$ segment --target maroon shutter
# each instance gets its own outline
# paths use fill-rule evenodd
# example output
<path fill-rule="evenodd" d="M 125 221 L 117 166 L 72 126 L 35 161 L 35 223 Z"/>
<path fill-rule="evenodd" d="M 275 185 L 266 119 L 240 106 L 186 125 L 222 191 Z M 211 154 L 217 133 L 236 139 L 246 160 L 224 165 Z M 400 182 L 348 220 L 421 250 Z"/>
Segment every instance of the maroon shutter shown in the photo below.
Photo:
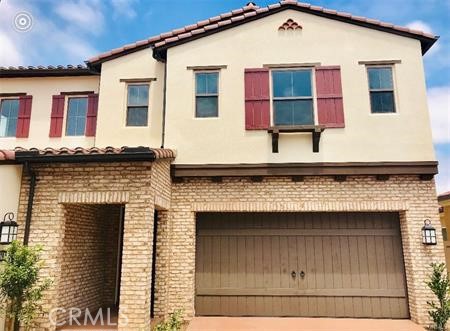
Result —
<path fill-rule="evenodd" d="M 343 102 L 340 66 L 323 66 L 321 67 L 316 67 L 315 75 L 316 77 L 316 84 L 318 115 L 319 124 L 331 128 L 340 128 L 345 127 L 344 119 Z"/>
<path fill-rule="evenodd" d="M 88 97 L 88 106 L 86 122 L 86 130 L 85 135 L 88 136 L 95 136 L 96 132 L 97 115 L 98 107 L 98 94 L 90 94 Z"/>
<path fill-rule="evenodd" d="M 270 125 L 270 105 L 269 70 L 265 68 L 260 68 L 256 69 L 245 69 L 245 126 L 247 130 L 256 130 L 267 129 Z"/>
<path fill-rule="evenodd" d="M 52 137 L 61 137 L 62 133 L 63 120 L 64 116 L 64 112 L 65 96 L 63 95 L 53 95 L 51 115 L 51 119 L 49 136 Z"/>
<path fill-rule="evenodd" d="M 32 101 L 32 97 L 33 96 L 29 95 L 19 97 L 19 108 L 17 125 L 16 130 L 16 138 L 27 138 L 29 135 L 29 131 L 31 115 Z"/>

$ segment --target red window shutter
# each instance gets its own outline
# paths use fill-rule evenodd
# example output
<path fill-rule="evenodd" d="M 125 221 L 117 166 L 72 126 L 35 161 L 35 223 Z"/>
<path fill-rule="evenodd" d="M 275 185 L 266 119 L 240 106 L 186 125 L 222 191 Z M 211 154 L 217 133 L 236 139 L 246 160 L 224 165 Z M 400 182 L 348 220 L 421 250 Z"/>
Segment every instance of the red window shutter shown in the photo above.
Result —
<path fill-rule="evenodd" d="M 29 135 L 29 131 L 31 115 L 32 103 L 32 97 L 33 96 L 29 95 L 19 97 L 19 108 L 17 125 L 16 130 L 16 138 L 27 138 Z"/>
<path fill-rule="evenodd" d="M 88 136 L 95 136 L 96 132 L 97 115 L 98 107 L 98 94 L 90 94 L 88 97 L 88 106 L 86 124 L 86 130 L 85 135 Z"/>
<path fill-rule="evenodd" d="M 245 69 L 245 125 L 247 130 L 258 130 L 267 129 L 270 125 L 270 103 L 269 70 L 265 68 L 260 68 L 256 69 Z"/>
<path fill-rule="evenodd" d="M 49 136 L 52 137 L 61 137 L 63 124 L 64 112 L 65 96 L 63 95 L 53 95 L 51 115 L 50 129 Z"/>
<path fill-rule="evenodd" d="M 324 66 L 320 67 L 316 67 L 315 75 L 316 79 L 316 90 L 317 98 L 318 116 L 319 124 L 331 128 L 341 128 L 345 127 L 343 105 L 343 101 L 340 66 Z"/>

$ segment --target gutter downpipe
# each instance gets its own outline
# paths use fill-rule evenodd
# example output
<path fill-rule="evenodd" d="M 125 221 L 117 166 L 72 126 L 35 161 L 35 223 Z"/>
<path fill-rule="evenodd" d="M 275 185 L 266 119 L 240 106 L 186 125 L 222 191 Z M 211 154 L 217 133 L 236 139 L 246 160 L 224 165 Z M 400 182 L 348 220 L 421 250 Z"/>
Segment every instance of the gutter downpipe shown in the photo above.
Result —
<path fill-rule="evenodd" d="M 166 60 L 164 63 L 164 76 L 163 95 L 163 100 L 162 119 L 162 139 L 161 148 L 164 148 L 165 142 L 165 132 L 166 112 L 166 97 L 167 91 L 166 93 L 167 87 L 167 57 Z"/>
<path fill-rule="evenodd" d="M 29 180 L 29 187 L 27 207 L 26 214 L 24 234 L 24 238 L 23 241 L 24 245 L 28 245 L 29 241 L 31 221 L 32 212 L 35 192 L 36 182 L 36 175 L 35 171 L 32 170 L 30 165 L 27 161 L 24 164 L 25 169 L 24 169 L 26 174 L 30 177 Z"/>

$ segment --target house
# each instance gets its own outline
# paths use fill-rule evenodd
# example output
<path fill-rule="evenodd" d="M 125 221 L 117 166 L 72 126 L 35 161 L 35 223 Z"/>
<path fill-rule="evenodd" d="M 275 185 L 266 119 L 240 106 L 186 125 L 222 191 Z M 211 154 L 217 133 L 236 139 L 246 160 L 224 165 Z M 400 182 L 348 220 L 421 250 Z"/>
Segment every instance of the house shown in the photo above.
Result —
<path fill-rule="evenodd" d="M 444 243 L 445 257 L 447 266 L 449 265 L 450 257 L 450 244 L 448 240 L 448 229 L 450 225 L 450 192 L 446 192 L 439 195 L 438 198 L 440 217 L 440 221 L 442 229 L 443 239 Z"/>
<path fill-rule="evenodd" d="M 282 1 L 264 8 L 249 2 L 245 7 L 89 58 L 85 66 L 14 67 L 0 69 L 1 122 L 0 213 L 16 212 L 20 239 L 29 244 L 43 244 L 44 272 L 55 281 L 45 296 L 45 308 L 59 324 L 65 322 L 72 306 L 83 310 L 117 306 L 129 323 L 119 330 L 147 330 L 152 317 L 162 316 L 181 308 L 186 316 L 289 316 L 409 319 L 425 326 L 428 322 L 426 301 L 433 297 L 425 285 L 431 261 L 444 261 L 442 237 L 433 245 L 423 245 L 422 228 L 426 219 L 441 233 L 434 179 L 438 169 L 431 137 L 422 57 L 437 40 L 437 36 L 374 20 L 292 1 Z M 45 330 L 55 329 L 47 316 L 38 321 Z"/>

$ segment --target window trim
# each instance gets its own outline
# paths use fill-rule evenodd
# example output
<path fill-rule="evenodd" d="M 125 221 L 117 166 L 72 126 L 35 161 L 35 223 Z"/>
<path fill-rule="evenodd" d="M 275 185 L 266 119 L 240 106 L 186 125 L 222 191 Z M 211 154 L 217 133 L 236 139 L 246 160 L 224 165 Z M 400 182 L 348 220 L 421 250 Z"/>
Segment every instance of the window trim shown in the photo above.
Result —
<path fill-rule="evenodd" d="M 315 75 L 315 63 L 313 63 L 303 66 L 289 66 L 269 67 L 270 108 L 270 114 L 271 126 L 280 126 L 275 124 L 275 112 L 274 101 L 281 100 L 312 100 L 313 123 L 309 125 L 318 125 L 317 100 L 316 90 Z M 274 91 L 273 72 L 276 71 L 310 71 L 311 75 L 311 97 L 274 97 Z M 297 125 L 303 125 L 302 123 Z"/>
<path fill-rule="evenodd" d="M 150 110 L 150 89 L 151 81 L 156 81 L 156 79 L 130 79 L 124 80 L 124 79 L 120 82 L 126 82 L 125 87 L 125 120 L 124 122 L 125 128 L 149 128 Z M 131 106 L 128 104 L 129 98 L 129 93 L 128 91 L 130 86 L 147 86 L 148 94 L 147 105 L 137 105 Z M 147 108 L 147 122 L 143 125 L 128 125 L 128 112 L 130 107 L 135 108 Z"/>
<path fill-rule="evenodd" d="M 65 100 L 64 105 L 65 105 L 64 114 L 65 115 L 63 118 L 64 137 L 76 138 L 79 137 L 86 137 L 87 114 L 89 106 L 89 99 L 88 95 L 82 94 L 78 95 L 75 95 L 65 96 Z M 68 135 L 67 132 L 67 128 L 69 116 L 69 100 L 72 99 L 78 99 L 80 98 L 85 98 L 86 100 L 86 111 L 85 122 L 84 131 L 82 135 Z"/>
<path fill-rule="evenodd" d="M 220 84 L 221 80 L 220 73 L 220 68 L 215 68 L 213 69 L 193 70 L 194 78 L 194 112 L 193 117 L 197 120 L 210 120 L 219 119 L 220 115 Z M 201 74 L 204 73 L 217 73 L 217 93 L 197 94 L 197 74 Z M 201 117 L 197 116 L 197 97 L 217 97 L 217 115 L 215 116 Z"/>
<path fill-rule="evenodd" d="M 19 104 L 18 106 L 18 110 L 16 123 L 15 134 L 12 136 L 0 136 L 0 139 L 9 139 L 13 138 L 15 139 L 17 135 L 17 124 L 19 119 L 20 103 L 20 95 L 15 94 L 10 96 L 0 98 L 0 117 L 1 115 L 1 106 L 4 100 L 17 100 Z"/>
<path fill-rule="evenodd" d="M 369 111 L 370 115 L 377 116 L 382 115 L 386 116 L 398 115 L 399 111 L 396 88 L 395 75 L 395 67 L 393 62 L 384 64 L 383 63 L 371 64 L 366 64 L 366 75 L 368 91 L 369 105 Z M 392 89 L 381 89 L 371 90 L 370 86 L 369 69 L 373 68 L 391 68 L 392 85 Z M 373 112 L 371 96 L 372 92 L 376 93 L 377 92 L 392 92 L 393 96 L 394 112 Z"/>

